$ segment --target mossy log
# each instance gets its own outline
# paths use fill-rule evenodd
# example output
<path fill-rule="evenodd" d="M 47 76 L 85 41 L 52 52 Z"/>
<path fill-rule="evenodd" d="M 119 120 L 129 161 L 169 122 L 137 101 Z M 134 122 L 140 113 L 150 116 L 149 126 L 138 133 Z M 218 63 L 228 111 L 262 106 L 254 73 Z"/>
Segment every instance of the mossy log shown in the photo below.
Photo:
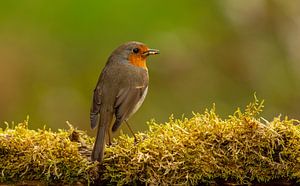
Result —
<path fill-rule="evenodd" d="M 272 121 L 268 121 L 258 116 L 264 105 L 255 98 L 254 102 L 249 104 L 243 112 L 239 109 L 226 119 L 220 118 L 216 113 L 215 107 L 202 113 L 194 113 L 194 117 L 177 119 L 170 117 L 169 121 L 163 124 L 159 124 L 154 121 L 149 122 L 149 130 L 144 133 L 136 133 L 139 142 L 135 143 L 133 138 L 126 135 L 122 135 L 115 139 L 113 145 L 106 147 L 104 161 L 100 164 L 96 162 L 91 162 L 89 158 L 94 139 L 90 137 L 84 132 L 76 129 L 71 125 L 69 129 L 53 132 L 49 129 L 32 130 L 28 129 L 28 120 L 15 126 L 9 126 L 5 129 L 0 129 L 0 183 L 4 184 L 35 185 L 225 185 L 295 185 L 300 183 L 300 128 L 299 121 L 292 119 L 276 117 Z"/>

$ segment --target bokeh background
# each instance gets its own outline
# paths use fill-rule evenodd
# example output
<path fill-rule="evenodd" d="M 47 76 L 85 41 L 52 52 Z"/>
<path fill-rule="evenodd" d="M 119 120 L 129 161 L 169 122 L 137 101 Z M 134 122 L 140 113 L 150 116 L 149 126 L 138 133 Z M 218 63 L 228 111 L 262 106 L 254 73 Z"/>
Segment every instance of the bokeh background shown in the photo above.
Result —
<path fill-rule="evenodd" d="M 191 115 L 192 111 L 200 112 L 216 103 L 218 113 L 222 116 L 230 115 L 238 106 L 243 106 L 252 100 L 255 91 L 259 99 L 265 99 L 266 107 L 262 115 L 268 119 L 281 114 L 300 120 L 300 1 L 260 0 L 242 1 L 238 0 L 206 1 L 195 0 L 179 1 L 168 0 L 164 1 L 157 0 L 145 1 L 136 0 L 88 1 L 67 0 L 59 1 L 46 1 L 32 0 L 30 1 L 2 1 L 0 7 L 0 114 L 1 126 L 5 126 L 3 121 L 22 121 L 29 115 L 31 128 L 41 128 L 45 125 L 54 129 L 67 128 L 65 121 L 69 121 L 78 128 L 91 132 L 89 126 L 89 111 L 92 93 L 100 73 L 111 51 L 123 42 L 134 40 L 141 41 L 161 51 L 161 55 L 149 58 L 150 86 L 147 97 L 142 107 L 130 121 L 136 131 L 146 129 L 146 122 L 153 118 L 159 122 L 167 121 L 171 114 L 178 118 Z M 128 130 L 123 125 L 123 131 Z"/>

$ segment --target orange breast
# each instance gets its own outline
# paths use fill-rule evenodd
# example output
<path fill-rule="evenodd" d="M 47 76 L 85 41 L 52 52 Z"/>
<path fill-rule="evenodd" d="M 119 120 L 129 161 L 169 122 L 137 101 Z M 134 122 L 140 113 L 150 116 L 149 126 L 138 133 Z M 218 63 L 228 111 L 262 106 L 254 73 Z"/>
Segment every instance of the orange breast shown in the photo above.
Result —
<path fill-rule="evenodd" d="M 129 56 L 129 59 L 130 63 L 136 66 L 147 69 L 146 62 L 146 58 L 142 56 L 138 55 L 133 55 L 133 54 Z"/>

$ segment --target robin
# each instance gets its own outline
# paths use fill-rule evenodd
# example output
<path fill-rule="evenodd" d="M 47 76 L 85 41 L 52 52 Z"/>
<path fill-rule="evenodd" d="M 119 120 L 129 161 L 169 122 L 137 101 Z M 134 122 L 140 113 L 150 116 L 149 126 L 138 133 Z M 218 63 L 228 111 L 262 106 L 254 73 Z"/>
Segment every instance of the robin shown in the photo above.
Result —
<path fill-rule="evenodd" d="M 124 44 L 115 49 L 110 56 L 100 76 L 96 87 L 94 90 L 92 105 L 90 113 L 91 127 L 93 130 L 98 125 L 98 129 L 96 138 L 91 157 L 92 161 L 96 160 L 100 162 L 103 160 L 104 154 L 105 140 L 108 136 L 108 143 L 111 144 L 111 134 L 119 128 L 121 124 L 125 121 L 131 131 L 132 131 L 127 122 L 128 119 L 139 109 L 145 98 L 147 93 L 149 78 L 146 63 L 147 56 L 159 54 L 159 50 L 154 49 L 150 49 L 143 43 L 133 41 Z M 115 118 L 114 123 L 113 118 Z"/>

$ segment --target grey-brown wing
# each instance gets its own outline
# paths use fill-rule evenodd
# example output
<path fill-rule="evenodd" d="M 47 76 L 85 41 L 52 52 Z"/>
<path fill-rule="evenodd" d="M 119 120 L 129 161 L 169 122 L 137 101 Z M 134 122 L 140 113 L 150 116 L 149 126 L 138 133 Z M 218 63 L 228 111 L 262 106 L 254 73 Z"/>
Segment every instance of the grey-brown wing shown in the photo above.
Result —
<path fill-rule="evenodd" d="M 102 93 L 100 85 L 98 84 L 96 88 L 94 89 L 93 98 L 92 104 L 90 112 L 90 118 L 91 128 L 94 129 L 97 125 L 99 119 L 99 115 L 101 103 L 101 93 Z"/>
<path fill-rule="evenodd" d="M 136 106 L 140 106 L 144 99 L 147 92 L 147 86 L 139 86 L 137 87 L 132 87 L 120 90 L 115 103 L 115 113 L 116 119 L 113 125 L 112 130 L 112 131 L 116 131 L 120 126 L 124 120 L 127 120 L 131 115 L 133 111 L 136 111 Z"/>
<path fill-rule="evenodd" d="M 94 89 L 92 105 L 91 104 L 90 115 L 91 128 L 93 129 L 97 126 L 99 118 L 99 114 L 102 101 L 101 102 L 103 92 L 104 80 L 105 76 L 107 76 L 107 67 L 105 67 L 100 75 L 100 76 L 97 83 L 96 88 Z"/>

